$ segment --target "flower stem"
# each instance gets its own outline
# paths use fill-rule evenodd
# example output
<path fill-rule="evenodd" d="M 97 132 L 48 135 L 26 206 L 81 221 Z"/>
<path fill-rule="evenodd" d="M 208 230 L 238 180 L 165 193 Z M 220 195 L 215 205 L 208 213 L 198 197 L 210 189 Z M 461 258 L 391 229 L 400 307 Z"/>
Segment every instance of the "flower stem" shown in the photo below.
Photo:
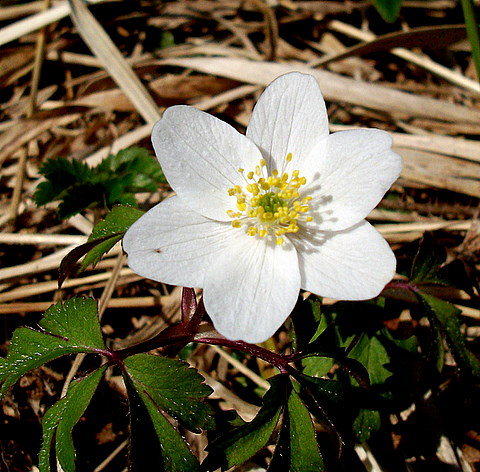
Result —
<path fill-rule="evenodd" d="M 251 344 L 241 341 L 233 341 L 223 338 L 195 337 L 195 342 L 224 346 L 241 351 L 259 358 L 278 368 L 283 373 L 288 373 L 292 374 L 295 370 L 290 364 L 297 357 L 293 355 L 281 355 L 263 348 L 257 345 Z"/>

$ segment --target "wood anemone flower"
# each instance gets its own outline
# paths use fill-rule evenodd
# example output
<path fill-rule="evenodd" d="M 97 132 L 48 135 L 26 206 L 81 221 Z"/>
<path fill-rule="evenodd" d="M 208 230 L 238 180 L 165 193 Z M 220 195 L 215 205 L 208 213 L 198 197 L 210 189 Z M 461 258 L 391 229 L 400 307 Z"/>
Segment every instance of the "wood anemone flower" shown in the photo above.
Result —
<path fill-rule="evenodd" d="M 302 289 L 327 297 L 346 300 L 368 299 L 377 296 L 394 274 L 396 262 L 389 245 L 365 219 L 399 175 L 401 168 L 401 158 L 391 150 L 392 140 L 386 132 L 374 129 L 353 130 L 329 134 L 327 111 L 318 84 L 313 77 L 295 72 L 281 76 L 269 85 L 256 104 L 245 136 L 217 118 L 189 106 L 173 106 L 167 110 L 152 132 L 153 145 L 163 171 L 176 196 L 162 202 L 143 215 L 126 233 L 123 244 L 129 258 L 129 266 L 140 275 L 169 284 L 203 288 L 205 307 L 217 330 L 227 338 L 253 343 L 262 342 L 272 336 L 290 314 Z"/>

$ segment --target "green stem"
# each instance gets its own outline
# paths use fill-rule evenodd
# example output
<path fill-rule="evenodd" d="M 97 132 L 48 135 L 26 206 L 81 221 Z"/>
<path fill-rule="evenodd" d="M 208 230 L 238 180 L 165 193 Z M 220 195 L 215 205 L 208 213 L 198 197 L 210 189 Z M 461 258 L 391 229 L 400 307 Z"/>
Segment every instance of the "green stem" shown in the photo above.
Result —
<path fill-rule="evenodd" d="M 473 0 L 461 0 L 461 4 L 463 9 L 468 38 L 471 45 L 472 55 L 473 61 L 474 61 L 477 73 L 477 78 L 480 82 L 480 31 L 475 12 Z"/>

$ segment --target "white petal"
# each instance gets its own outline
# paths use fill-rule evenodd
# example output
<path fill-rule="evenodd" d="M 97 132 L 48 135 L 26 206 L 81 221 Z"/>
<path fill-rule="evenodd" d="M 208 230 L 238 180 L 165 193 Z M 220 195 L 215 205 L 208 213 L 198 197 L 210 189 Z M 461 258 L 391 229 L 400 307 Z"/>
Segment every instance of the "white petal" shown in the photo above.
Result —
<path fill-rule="evenodd" d="M 245 185 L 245 180 L 237 169 L 253 170 L 262 157 L 258 148 L 248 139 L 226 123 L 208 114 L 188 106 L 175 106 L 166 110 L 162 118 L 155 126 L 152 132 L 152 140 L 155 151 L 167 179 L 174 191 L 196 211 L 205 216 L 223 221 L 230 220 L 226 213 L 226 209 L 235 209 L 236 199 L 228 195 L 228 189 L 235 185 Z"/>
<path fill-rule="evenodd" d="M 205 307 L 217 330 L 226 337 L 233 340 L 242 340 L 252 343 L 262 342 L 271 337 L 291 313 L 297 300 L 300 288 L 300 278 L 297 255 L 294 247 L 287 241 L 281 246 L 256 237 L 243 235 L 238 240 L 236 245 L 231 247 L 213 263 L 205 277 L 204 292 Z"/>
<path fill-rule="evenodd" d="M 321 224 L 321 230 L 341 230 L 349 227 L 364 219 L 377 204 L 400 174 L 402 163 L 400 156 L 391 150 L 392 139 L 389 134 L 380 130 L 373 129 L 369 130 L 353 130 L 334 133 L 318 145 L 301 165 L 300 172 L 308 181 L 303 193 L 312 195 L 314 199 L 310 206 L 317 211 L 316 223 Z"/>
<path fill-rule="evenodd" d="M 302 288 L 321 296 L 344 300 L 361 300 L 376 297 L 395 274 L 396 259 L 388 244 L 378 232 L 368 222 L 364 221 L 349 229 L 341 232 L 328 232 L 324 234 L 309 235 L 301 232 L 290 238 L 294 243 L 297 249 L 302 279 Z"/>
<path fill-rule="evenodd" d="M 128 256 L 128 263 L 131 269 L 140 275 L 153 280 L 173 285 L 178 285 L 190 287 L 203 287 L 205 271 L 222 250 L 231 243 L 232 235 L 239 231 L 232 228 L 229 224 L 208 219 L 188 209 L 178 197 L 173 197 L 157 205 L 146 213 L 129 228 L 123 239 L 123 247 Z"/>
<path fill-rule="evenodd" d="M 267 161 L 273 159 L 269 166 L 282 170 L 288 153 L 292 153 L 292 160 L 288 169 L 298 169 L 297 162 L 306 157 L 318 140 L 328 135 L 328 119 L 324 100 L 317 82 L 312 76 L 294 72 L 282 76 L 273 81 L 265 90 L 258 101 L 253 111 L 246 135 L 256 143 L 263 151 Z"/>

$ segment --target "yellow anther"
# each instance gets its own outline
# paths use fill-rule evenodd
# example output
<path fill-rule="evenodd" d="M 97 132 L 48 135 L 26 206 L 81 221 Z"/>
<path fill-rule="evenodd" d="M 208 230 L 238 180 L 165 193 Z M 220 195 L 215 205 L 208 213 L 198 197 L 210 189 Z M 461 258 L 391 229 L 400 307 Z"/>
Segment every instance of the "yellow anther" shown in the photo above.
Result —
<path fill-rule="evenodd" d="M 248 179 L 249 183 L 243 186 L 237 185 L 227 189 L 228 195 L 236 197 L 236 210 L 232 209 L 226 210 L 227 215 L 232 219 L 231 224 L 233 228 L 241 228 L 245 223 L 247 227 L 246 234 L 251 236 L 275 238 L 276 244 L 281 245 L 285 242 L 283 235 L 290 233 L 298 233 L 300 225 L 313 221 L 308 202 L 312 200 L 311 196 L 300 197 L 299 189 L 306 184 L 306 178 L 300 175 L 299 171 L 295 170 L 290 173 L 275 169 L 270 175 L 266 175 L 266 159 L 260 159 L 259 164 L 254 169 L 244 174 L 245 170 L 238 167 L 238 171 Z M 285 160 L 288 164 L 292 159 L 292 154 L 288 153 Z"/>

